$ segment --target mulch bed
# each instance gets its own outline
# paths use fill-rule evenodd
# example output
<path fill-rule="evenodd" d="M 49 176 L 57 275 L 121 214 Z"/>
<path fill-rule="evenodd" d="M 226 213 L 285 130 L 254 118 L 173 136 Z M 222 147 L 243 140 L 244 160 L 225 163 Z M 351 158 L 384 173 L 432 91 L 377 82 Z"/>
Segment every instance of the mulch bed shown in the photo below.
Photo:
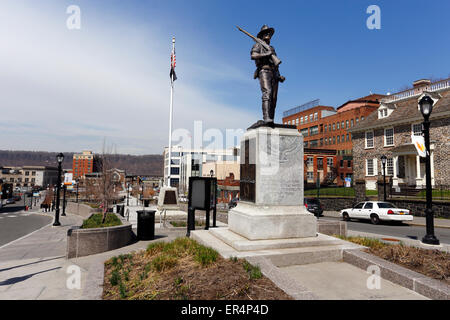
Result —
<path fill-rule="evenodd" d="M 292 298 L 279 288 L 270 280 L 261 274 L 258 267 L 253 267 L 244 260 L 240 259 L 225 259 L 216 253 L 214 261 L 202 263 L 196 258 L 196 251 L 199 247 L 204 252 L 200 245 L 192 240 L 183 239 L 184 245 L 196 247 L 171 250 L 173 249 L 155 248 L 120 257 L 114 261 L 109 259 L 105 264 L 103 299 L 109 300 L 124 299 L 132 299 L 145 300 L 149 299 L 166 300 L 186 299 L 191 300 L 291 300 Z M 120 281 L 111 281 L 114 272 L 120 275 Z M 162 263 L 156 263 L 156 261 L 165 261 Z"/>
<path fill-rule="evenodd" d="M 349 237 L 344 239 L 346 240 L 360 244 L 369 248 L 365 250 L 368 253 L 375 255 L 386 260 L 427 276 L 434 279 L 439 280 L 450 286 L 450 253 L 438 250 L 426 249 L 409 246 L 402 244 L 388 244 L 375 239 L 371 239 L 359 237 Z"/>

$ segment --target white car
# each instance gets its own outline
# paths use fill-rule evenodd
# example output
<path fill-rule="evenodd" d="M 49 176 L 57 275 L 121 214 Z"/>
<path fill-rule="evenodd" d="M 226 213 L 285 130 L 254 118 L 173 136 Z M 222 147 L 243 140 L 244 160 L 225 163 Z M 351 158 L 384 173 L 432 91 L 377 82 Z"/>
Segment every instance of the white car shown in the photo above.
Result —
<path fill-rule="evenodd" d="M 409 210 L 397 208 L 396 206 L 391 203 L 387 202 L 379 201 L 368 201 L 364 202 L 360 202 L 352 208 L 344 209 L 340 211 L 340 213 L 344 221 L 348 221 L 351 219 L 370 219 L 373 224 L 379 224 L 380 220 L 387 221 L 412 221 L 413 217 Z"/>

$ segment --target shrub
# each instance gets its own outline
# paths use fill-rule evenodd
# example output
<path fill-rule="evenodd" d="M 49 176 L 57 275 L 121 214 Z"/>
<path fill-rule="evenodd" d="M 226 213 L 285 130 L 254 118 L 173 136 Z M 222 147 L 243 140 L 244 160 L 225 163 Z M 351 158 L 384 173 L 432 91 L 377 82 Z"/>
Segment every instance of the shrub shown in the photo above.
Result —
<path fill-rule="evenodd" d="M 112 286 L 116 286 L 120 281 L 121 279 L 118 271 L 116 270 L 114 270 L 111 275 L 110 279 L 110 283 Z"/>
<path fill-rule="evenodd" d="M 153 255 L 162 251 L 165 246 L 165 243 L 161 242 L 156 242 L 152 243 L 147 246 L 147 250 L 148 254 Z"/>
<path fill-rule="evenodd" d="M 198 246 L 195 253 L 194 260 L 204 267 L 209 265 L 217 260 L 218 254 L 219 253 L 211 248 L 202 246 Z"/>
<path fill-rule="evenodd" d="M 101 213 L 90 215 L 92 216 L 85 220 L 84 219 L 81 229 L 98 228 L 122 225 L 121 221 L 115 214 L 111 213 L 106 214 L 105 223 L 102 224 L 102 221 L 103 217 Z"/>
<path fill-rule="evenodd" d="M 262 276 L 261 270 L 260 270 L 259 266 L 254 266 L 246 261 L 243 262 L 243 267 L 245 271 L 249 274 L 250 279 L 260 279 Z"/>
<path fill-rule="evenodd" d="M 159 256 L 158 256 L 152 260 L 151 265 L 153 269 L 159 272 L 165 270 L 172 268 L 177 265 L 177 258 L 169 255 L 161 255 Z"/>

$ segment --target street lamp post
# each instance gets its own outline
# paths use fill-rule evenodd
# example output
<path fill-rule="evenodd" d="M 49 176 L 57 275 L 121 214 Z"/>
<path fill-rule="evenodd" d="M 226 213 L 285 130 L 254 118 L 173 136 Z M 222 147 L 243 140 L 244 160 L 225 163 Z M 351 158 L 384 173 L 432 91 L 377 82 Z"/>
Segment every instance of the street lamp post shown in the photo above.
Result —
<path fill-rule="evenodd" d="M 384 154 L 383 156 L 382 154 L 381 159 L 383 170 L 383 188 L 384 192 L 383 199 L 386 203 L 387 199 L 386 192 L 386 166 L 387 158 Z"/>
<path fill-rule="evenodd" d="M 65 184 L 63 186 L 63 210 L 61 216 L 66 216 L 65 212 L 66 206 L 66 190 L 67 188 Z"/>
<path fill-rule="evenodd" d="M 425 212 L 426 216 L 426 234 L 421 241 L 426 244 L 435 245 L 439 245 L 439 241 L 436 237 L 434 233 L 434 219 L 432 207 L 432 196 L 431 173 L 430 148 L 430 139 L 429 135 L 430 123 L 429 118 L 431 114 L 434 102 L 429 96 L 424 96 L 419 102 L 420 110 L 424 118 L 423 127 L 423 131 L 425 143 L 426 155 L 426 208 Z"/>
<path fill-rule="evenodd" d="M 60 152 L 57 156 L 58 167 L 58 171 L 56 191 L 56 205 L 55 220 L 53 226 L 59 226 L 61 225 L 59 221 L 59 212 L 60 198 L 61 178 L 62 168 L 61 168 L 63 160 L 64 160 L 64 155 Z"/>
<path fill-rule="evenodd" d="M 130 187 L 130 183 L 128 183 L 127 186 L 127 206 L 129 206 L 129 195 Z"/>
<path fill-rule="evenodd" d="M 76 194 L 76 203 L 78 203 L 79 188 L 79 181 L 81 180 L 77 179 L 76 180 L 77 189 Z"/>
<path fill-rule="evenodd" d="M 56 204 L 56 188 L 54 187 L 52 187 L 53 193 L 53 198 L 52 211 L 55 210 Z"/>

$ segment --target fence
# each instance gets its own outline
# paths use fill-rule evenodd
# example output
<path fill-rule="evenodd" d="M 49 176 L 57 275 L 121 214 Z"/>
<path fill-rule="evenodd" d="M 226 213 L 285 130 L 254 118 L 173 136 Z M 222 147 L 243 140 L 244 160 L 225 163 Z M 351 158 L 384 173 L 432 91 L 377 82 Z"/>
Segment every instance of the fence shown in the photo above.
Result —
<path fill-rule="evenodd" d="M 319 197 L 327 197 L 331 196 L 340 197 L 355 197 L 355 191 L 353 187 L 333 186 L 321 186 L 320 188 L 316 188 L 316 185 L 309 185 L 305 184 L 304 195 L 305 196 L 317 197 L 318 192 L 319 193 Z"/>
<path fill-rule="evenodd" d="M 399 191 L 394 188 L 390 188 L 389 198 L 417 199 L 424 200 L 426 199 L 426 188 L 424 187 L 419 188 L 411 187 L 401 187 Z M 432 200 L 450 200 L 450 185 L 437 185 L 432 188 Z"/>

